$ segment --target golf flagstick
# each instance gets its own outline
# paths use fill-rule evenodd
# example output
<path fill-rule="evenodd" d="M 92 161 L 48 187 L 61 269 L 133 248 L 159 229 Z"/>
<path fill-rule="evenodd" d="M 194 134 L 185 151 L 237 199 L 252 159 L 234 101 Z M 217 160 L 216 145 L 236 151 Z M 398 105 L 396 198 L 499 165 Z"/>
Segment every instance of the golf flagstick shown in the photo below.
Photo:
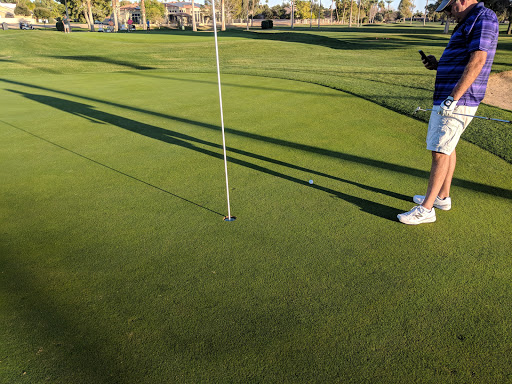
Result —
<path fill-rule="evenodd" d="M 236 217 L 231 216 L 230 206 L 229 185 L 228 177 L 227 158 L 226 147 L 225 134 L 223 114 L 223 108 L 221 86 L 220 72 L 219 55 L 218 49 L 217 28 L 216 19 L 215 0 L 212 0 L 213 13 L 214 35 L 215 39 L 216 59 L 217 71 L 218 85 L 220 106 L 221 124 L 223 143 L 223 148 L 224 162 L 225 172 L 226 188 L 227 198 L 228 216 L 224 217 L 224 221 L 235 221 Z"/>
<path fill-rule="evenodd" d="M 486 117 L 480 116 L 476 116 L 465 114 L 457 113 L 453 112 L 452 115 L 466 116 L 469 117 L 477 118 L 481 119 L 494 121 L 508 123 L 512 123 L 512 121 L 499 119 Z M 433 109 L 424 109 L 420 107 L 416 107 L 418 108 L 412 113 L 414 114 L 418 112 L 419 111 L 433 111 Z"/>

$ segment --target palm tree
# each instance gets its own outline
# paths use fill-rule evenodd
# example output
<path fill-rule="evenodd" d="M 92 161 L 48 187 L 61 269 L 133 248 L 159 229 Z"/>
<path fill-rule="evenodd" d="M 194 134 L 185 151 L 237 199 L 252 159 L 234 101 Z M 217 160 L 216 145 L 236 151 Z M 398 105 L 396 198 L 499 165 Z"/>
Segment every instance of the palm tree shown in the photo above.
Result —
<path fill-rule="evenodd" d="M 349 27 L 352 27 L 352 18 L 353 2 L 355 0 L 351 0 L 350 2 L 350 6 L 349 23 Z"/>
<path fill-rule="evenodd" d="M 361 6 L 362 0 L 359 0 L 358 9 L 357 24 L 358 28 L 360 25 L 360 18 Z"/>
<path fill-rule="evenodd" d="M 225 15 L 225 0 L 221 0 L 221 31 L 225 31 L 226 30 Z M 212 0 L 214 1 L 216 0 Z"/>
<path fill-rule="evenodd" d="M 114 20 L 114 28 L 115 32 L 118 32 L 119 28 L 118 23 L 118 13 L 117 15 L 118 7 L 118 0 L 112 0 L 112 4 Z"/>
<path fill-rule="evenodd" d="M 251 14 L 251 27 L 253 27 L 254 13 L 255 13 L 254 9 L 255 5 L 258 6 L 259 6 L 259 0 L 252 0 L 251 3 L 252 7 Z"/>
<path fill-rule="evenodd" d="M 90 26 L 90 31 L 94 32 L 94 20 L 92 12 L 92 9 L 91 0 L 88 0 L 86 1 L 87 5 L 87 11 L 90 23 L 89 28 Z"/>
<path fill-rule="evenodd" d="M 428 9 L 428 4 L 429 0 L 426 0 L 425 11 L 424 17 L 423 20 L 423 26 L 425 26 L 426 22 L 427 15 Z"/>
<path fill-rule="evenodd" d="M 147 30 L 146 21 L 146 15 L 145 4 L 145 0 L 141 0 L 140 3 L 140 7 L 142 15 L 142 19 L 143 27 L 144 30 Z"/>
<path fill-rule="evenodd" d="M 291 27 L 293 30 L 294 26 L 294 15 L 295 11 L 294 7 L 295 3 L 294 5 L 294 0 L 291 0 Z"/>
<path fill-rule="evenodd" d="M 197 30 L 195 16 L 195 7 L 194 0 L 192 0 L 192 28 L 195 33 Z"/>

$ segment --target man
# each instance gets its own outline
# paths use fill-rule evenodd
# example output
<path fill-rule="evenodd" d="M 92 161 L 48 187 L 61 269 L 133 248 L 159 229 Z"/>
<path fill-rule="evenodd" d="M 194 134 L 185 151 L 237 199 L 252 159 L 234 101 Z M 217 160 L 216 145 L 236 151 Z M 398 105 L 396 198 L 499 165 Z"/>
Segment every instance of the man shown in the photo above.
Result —
<path fill-rule="evenodd" d="M 66 16 L 65 15 L 63 20 L 64 32 L 66 33 L 70 33 L 71 30 L 69 18 Z"/>
<path fill-rule="evenodd" d="M 456 163 L 456 155 L 455 148 L 462 134 L 473 117 L 458 116 L 457 113 L 474 116 L 479 105 L 484 97 L 488 79 L 496 49 L 499 31 L 499 25 L 495 13 L 476 0 L 443 0 L 436 12 L 444 11 L 448 17 L 453 16 L 458 23 L 446 48 L 439 61 L 431 55 L 422 61 L 428 70 L 437 70 L 434 95 L 434 106 L 430 118 L 427 136 L 427 149 L 432 152 L 432 163 L 426 195 L 415 195 L 412 200 L 418 205 L 410 211 L 397 216 L 402 223 L 415 225 L 437 221 L 434 207 L 443 210 L 451 209 L 450 189 Z"/>

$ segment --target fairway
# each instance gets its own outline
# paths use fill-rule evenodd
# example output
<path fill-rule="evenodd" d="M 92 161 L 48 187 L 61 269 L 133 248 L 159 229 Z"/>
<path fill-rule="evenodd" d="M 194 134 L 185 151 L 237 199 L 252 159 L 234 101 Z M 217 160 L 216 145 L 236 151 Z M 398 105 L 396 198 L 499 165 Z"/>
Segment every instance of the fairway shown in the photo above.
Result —
<path fill-rule="evenodd" d="M 398 223 L 396 215 L 413 207 L 412 196 L 425 191 L 431 155 L 425 150 L 425 123 L 348 92 L 302 81 L 241 74 L 222 74 L 231 207 L 235 222 L 222 221 L 227 212 L 217 82 L 213 67 L 210 73 L 125 67 L 117 72 L 92 68 L 78 73 L 45 73 L 29 70 L 0 77 L 0 196 L 0 253 L 0 383 L 301 383 L 475 383 L 508 382 L 511 377 L 510 249 L 512 182 L 512 164 L 464 140 L 458 146 L 459 164 L 452 187 L 453 210 L 437 212 L 437 223 L 413 227 Z"/>

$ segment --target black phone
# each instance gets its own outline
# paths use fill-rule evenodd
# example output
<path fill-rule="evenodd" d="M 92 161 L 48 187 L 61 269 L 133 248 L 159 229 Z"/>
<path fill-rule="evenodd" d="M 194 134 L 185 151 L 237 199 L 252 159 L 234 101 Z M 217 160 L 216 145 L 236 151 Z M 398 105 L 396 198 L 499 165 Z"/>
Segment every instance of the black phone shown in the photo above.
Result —
<path fill-rule="evenodd" d="M 421 56 L 423 60 L 428 61 L 428 59 L 424 52 L 421 50 L 418 51 Z"/>

